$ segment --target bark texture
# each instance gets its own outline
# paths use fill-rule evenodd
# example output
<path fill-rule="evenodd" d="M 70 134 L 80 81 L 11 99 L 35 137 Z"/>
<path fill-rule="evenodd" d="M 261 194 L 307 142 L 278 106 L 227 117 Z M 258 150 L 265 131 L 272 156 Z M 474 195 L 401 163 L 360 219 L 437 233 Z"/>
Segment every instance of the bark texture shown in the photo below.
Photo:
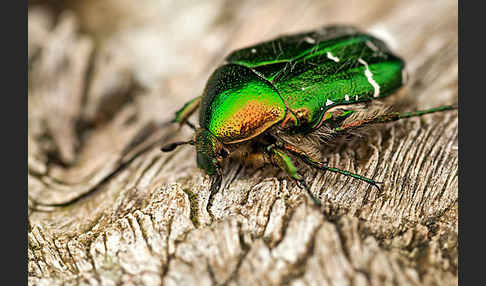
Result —
<path fill-rule="evenodd" d="M 398 110 L 416 110 L 457 102 L 458 60 L 457 1 L 307 1 L 177 1 L 171 2 L 115 0 L 67 1 L 32 1 L 29 7 L 28 166 L 29 217 L 28 240 L 28 279 L 30 285 L 444 285 L 457 285 L 458 249 L 458 123 L 456 111 L 431 115 L 384 125 L 362 138 L 356 138 L 323 154 L 328 164 L 385 182 L 380 193 L 365 183 L 332 173 L 301 167 L 313 193 L 319 194 L 323 205 L 320 210 L 314 207 L 301 188 L 273 167 L 247 168 L 235 161 L 226 163 L 221 191 L 215 195 L 210 215 L 206 210 L 209 194 L 209 179 L 196 166 L 194 148 L 182 147 L 171 153 L 160 153 L 160 144 L 191 137 L 190 129 L 164 124 L 183 103 L 200 94 L 209 75 L 229 52 L 276 36 L 336 23 L 353 24 L 384 38 L 396 52 L 404 57 L 411 77 L 407 94 L 389 99 Z"/>

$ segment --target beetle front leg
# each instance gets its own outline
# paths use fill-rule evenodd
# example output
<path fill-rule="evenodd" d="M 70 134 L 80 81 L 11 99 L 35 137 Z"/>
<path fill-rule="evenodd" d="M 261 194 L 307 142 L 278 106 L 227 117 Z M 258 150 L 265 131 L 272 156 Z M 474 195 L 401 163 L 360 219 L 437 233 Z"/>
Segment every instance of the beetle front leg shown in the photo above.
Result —
<path fill-rule="evenodd" d="M 193 129 L 197 129 L 194 125 L 187 121 L 187 120 L 197 109 L 200 105 L 202 97 L 203 96 L 199 96 L 184 104 L 184 106 L 175 113 L 175 118 L 171 121 L 175 123 L 180 123 L 181 125 L 185 123 L 186 124 Z"/>
<path fill-rule="evenodd" d="M 214 197 L 214 196 L 220 189 L 221 188 L 222 176 L 221 174 L 216 174 L 211 177 L 210 194 L 209 192 L 208 202 L 206 208 L 207 211 L 210 216 L 213 217 L 213 215 L 210 210 L 211 207 L 213 203 Z"/>
<path fill-rule="evenodd" d="M 272 144 L 267 147 L 266 151 L 270 158 L 271 162 L 287 173 L 290 177 L 294 179 L 303 186 L 309 196 L 317 207 L 321 207 L 321 202 L 312 194 L 309 187 L 306 183 L 302 176 L 299 174 L 297 169 L 293 163 L 289 155 L 284 152 L 283 150 L 276 147 Z"/>
<path fill-rule="evenodd" d="M 369 184 L 376 187 L 380 192 L 381 190 L 378 184 L 382 184 L 384 182 L 378 182 L 372 179 L 344 170 L 332 167 L 327 166 L 326 163 L 317 161 L 308 156 L 306 153 L 300 150 L 296 147 L 289 144 L 283 143 L 278 146 L 301 159 L 305 163 L 314 168 L 322 170 L 329 171 L 337 173 L 367 182 Z"/>

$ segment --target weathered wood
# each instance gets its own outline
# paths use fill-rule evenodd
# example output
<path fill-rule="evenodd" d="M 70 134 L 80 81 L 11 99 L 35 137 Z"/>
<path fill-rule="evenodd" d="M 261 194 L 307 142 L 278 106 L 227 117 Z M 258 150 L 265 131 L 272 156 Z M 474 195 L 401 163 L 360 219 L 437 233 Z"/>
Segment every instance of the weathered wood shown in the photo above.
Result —
<path fill-rule="evenodd" d="M 226 163 L 221 191 L 215 195 L 210 215 L 206 210 L 209 194 L 209 179 L 196 167 L 193 147 L 182 147 L 171 153 L 160 153 L 160 143 L 189 138 L 191 130 L 164 124 L 183 103 L 200 93 L 209 74 L 231 50 L 287 33 L 300 31 L 334 23 L 353 24 L 384 37 L 406 61 L 411 77 L 407 94 L 389 100 L 404 111 L 457 103 L 457 1 L 241 1 L 176 1 L 170 4 L 160 4 L 156 1 L 135 5 L 130 1 L 91 1 L 67 1 L 69 9 L 57 16 L 49 7 L 29 6 L 29 54 L 28 180 L 29 202 L 28 263 L 30 285 L 214 285 L 457 285 L 458 207 L 457 111 L 435 114 L 385 125 L 362 138 L 356 138 L 323 154 L 329 164 L 385 182 L 382 193 L 362 182 L 332 173 L 313 170 L 302 166 L 313 193 L 319 194 L 323 204 L 321 210 L 316 209 L 296 184 L 275 168 L 246 168 L 236 161 Z"/>

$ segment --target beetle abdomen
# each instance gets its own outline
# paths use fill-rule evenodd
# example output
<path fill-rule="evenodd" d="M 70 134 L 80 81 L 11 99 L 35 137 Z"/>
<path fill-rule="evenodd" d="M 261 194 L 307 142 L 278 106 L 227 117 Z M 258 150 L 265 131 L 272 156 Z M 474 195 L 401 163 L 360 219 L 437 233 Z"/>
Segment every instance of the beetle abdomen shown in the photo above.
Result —
<path fill-rule="evenodd" d="M 247 140 L 253 138 L 284 118 L 285 114 L 285 106 L 283 101 L 273 86 L 268 82 L 260 77 L 250 69 L 243 66 L 231 64 L 227 64 L 220 67 L 214 72 L 208 81 L 205 89 L 199 119 L 201 127 L 206 129 L 218 138 L 222 143 L 234 143 Z"/>

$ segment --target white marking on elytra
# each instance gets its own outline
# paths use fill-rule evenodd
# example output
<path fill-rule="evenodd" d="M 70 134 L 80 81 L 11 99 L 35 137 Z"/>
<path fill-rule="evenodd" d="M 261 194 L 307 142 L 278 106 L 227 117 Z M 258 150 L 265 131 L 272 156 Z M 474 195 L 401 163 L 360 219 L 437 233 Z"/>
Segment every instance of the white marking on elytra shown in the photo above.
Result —
<path fill-rule="evenodd" d="M 348 94 L 345 94 L 345 100 L 347 101 L 351 100 L 350 99 Z"/>
<path fill-rule="evenodd" d="M 367 78 L 369 83 L 373 86 L 374 90 L 373 98 L 374 97 L 378 97 L 380 92 L 380 87 L 373 78 L 372 76 L 373 76 L 372 72 L 369 69 L 369 67 L 367 63 L 361 58 L 359 58 L 358 61 L 365 66 L 365 75 Z"/>
<path fill-rule="evenodd" d="M 336 62 L 339 62 L 339 58 L 332 55 L 331 52 L 328 51 L 327 53 L 327 57 L 332 60 Z"/>
<path fill-rule="evenodd" d="M 371 49 L 376 52 L 377 50 L 378 52 L 378 49 L 375 44 L 370 41 L 367 41 L 365 42 L 367 46 Z"/>
<path fill-rule="evenodd" d="M 313 38 L 309 37 L 305 37 L 304 39 L 307 43 L 311 44 L 315 44 L 316 42 L 317 41 Z"/>
<path fill-rule="evenodd" d="M 326 106 L 328 106 L 334 104 L 334 102 L 328 99 L 326 101 Z"/>
<path fill-rule="evenodd" d="M 252 48 L 251 51 L 252 54 L 255 54 L 257 52 L 255 48 Z"/>

